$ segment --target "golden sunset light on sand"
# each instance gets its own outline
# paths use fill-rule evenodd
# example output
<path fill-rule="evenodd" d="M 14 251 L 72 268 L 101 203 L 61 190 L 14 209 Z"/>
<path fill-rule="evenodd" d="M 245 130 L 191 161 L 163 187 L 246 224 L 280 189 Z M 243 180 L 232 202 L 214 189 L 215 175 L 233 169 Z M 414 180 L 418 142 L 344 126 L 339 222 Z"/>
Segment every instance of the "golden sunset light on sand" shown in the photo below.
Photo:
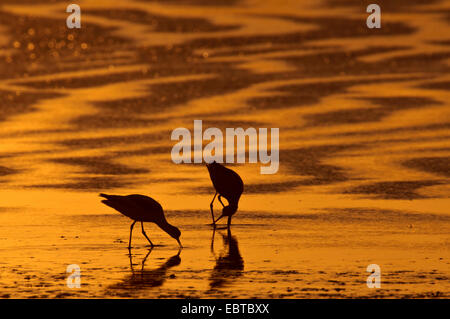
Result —
<path fill-rule="evenodd" d="M 450 298 L 450 0 L 353 1 L 349 0 L 165 0 L 83 0 L 71 2 L 55 0 L 0 0 L 0 298 L 181 298 L 221 299 L 226 298 L 298 299 L 309 298 Z M 381 25 L 369 28 L 367 5 L 374 3 L 381 8 Z M 73 12 L 66 9 L 72 2 L 81 8 L 79 29 Z"/>

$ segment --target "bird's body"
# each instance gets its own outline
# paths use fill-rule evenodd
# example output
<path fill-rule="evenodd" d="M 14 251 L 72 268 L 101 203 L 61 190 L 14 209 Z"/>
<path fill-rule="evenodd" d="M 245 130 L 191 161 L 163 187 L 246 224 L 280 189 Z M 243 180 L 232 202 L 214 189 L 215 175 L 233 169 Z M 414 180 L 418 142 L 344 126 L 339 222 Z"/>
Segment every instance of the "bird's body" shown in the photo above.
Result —
<path fill-rule="evenodd" d="M 124 215 L 134 220 L 138 221 L 147 222 L 162 223 L 167 222 L 165 218 L 162 206 L 158 202 L 152 198 L 147 196 L 136 194 L 123 196 L 115 195 L 100 194 L 99 195 L 107 199 L 102 201 L 104 204 L 118 211 Z"/>
<path fill-rule="evenodd" d="M 244 190 L 244 185 L 242 180 L 238 174 L 232 170 L 218 163 L 214 162 L 207 165 L 211 180 L 216 191 L 216 193 L 210 205 L 214 225 L 220 218 L 225 216 L 229 217 L 228 222 L 228 226 L 230 225 L 232 216 L 237 212 L 239 200 Z M 222 215 L 216 220 L 214 220 L 213 207 L 213 203 L 217 194 L 219 200 L 223 207 Z M 228 200 L 228 206 L 225 206 L 220 198 L 223 197 Z"/>
<path fill-rule="evenodd" d="M 239 175 L 234 171 L 223 166 L 217 163 L 213 163 L 208 165 L 208 169 L 210 176 L 212 182 L 214 187 L 218 194 L 227 199 L 230 205 L 234 205 L 237 206 L 244 187 L 243 182 Z"/>
<path fill-rule="evenodd" d="M 144 235 L 153 247 L 153 244 L 146 234 L 143 227 L 143 222 L 152 222 L 158 225 L 163 230 L 179 242 L 180 231 L 175 227 L 168 223 L 165 217 L 163 209 L 161 205 L 157 201 L 150 197 L 142 195 L 136 194 L 124 196 L 116 195 L 108 195 L 103 193 L 99 195 L 107 199 L 101 202 L 135 221 L 131 224 L 129 247 L 131 247 L 131 236 L 133 227 L 136 222 L 141 222 L 142 230 Z"/>

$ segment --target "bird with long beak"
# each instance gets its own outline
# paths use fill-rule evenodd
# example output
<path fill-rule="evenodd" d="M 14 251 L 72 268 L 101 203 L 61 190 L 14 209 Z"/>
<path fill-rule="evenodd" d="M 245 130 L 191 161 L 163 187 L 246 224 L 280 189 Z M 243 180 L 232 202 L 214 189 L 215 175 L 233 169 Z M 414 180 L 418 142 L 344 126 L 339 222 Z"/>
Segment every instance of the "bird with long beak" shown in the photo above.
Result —
<path fill-rule="evenodd" d="M 141 222 L 142 233 L 153 248 L 153 244 L 145 232 L 143 222 L 153 222 L 177 241 L 180 247 L 182 247 L 180 240 L 181 231 L 178 228 L 168 223 L 164 215 L 164 212 L 162 207 L 157 201 L 150 197 L 136 194 L 124 196 L 114 195 L 109 195 L 101 193 L 100 196 L 107 199 L 101 202 L 133 220 L 130 229 L 129 246 L 127 247 L 131 248 L 132 231 L 136 222 Z"/>
<path fill-rule="evenodd" d="M 210 204 L 210 208 L 214 227 L 217 221 L 224 217 L 228 217 L 228 221 L 227 226 L 230 227 L 232 217 L 236 212 L 238 208 L 238 203 L 244 189 L 244 185 L 240 176 L 232 170 L 214 161 L 210 164 L 206 164 L 212 182 L 216 192 Z M 221 216 L 216 220 L 214 219 L 213 204 L 217 195 L 220 203 L 222 204 L 223 208 Z M 224 205 L 222 201 L 222 196 L 228 201 L 228 205 Z"/>

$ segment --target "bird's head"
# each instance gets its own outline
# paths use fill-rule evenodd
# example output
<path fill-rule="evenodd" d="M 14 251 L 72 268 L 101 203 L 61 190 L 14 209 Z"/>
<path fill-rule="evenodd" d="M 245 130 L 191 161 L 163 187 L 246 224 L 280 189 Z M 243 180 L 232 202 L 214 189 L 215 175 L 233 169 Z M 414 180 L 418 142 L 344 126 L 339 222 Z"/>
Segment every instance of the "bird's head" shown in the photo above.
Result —
<path fill-rule="evenodd" d="M 215 160 L 214 161 L 210 163 L 206 163 L 207 168 L 211 168 L 215 166 L 217 163 Z"/>
<path fill-rule="evenodd" d="M 229 205 L 227 206 L 225 206 L 222 211 L 222 215 L 225 216 L 232 216 L 236 212 L 238 208 L 237 206 Z"/>
<path fill-rule="evenodd" d="M 173 226 L 168 232 L 170 236 L 174 238 L 178 243 L 181 248 L 182 246 L 180 240 L 181 232 L 177 227 Z"/>

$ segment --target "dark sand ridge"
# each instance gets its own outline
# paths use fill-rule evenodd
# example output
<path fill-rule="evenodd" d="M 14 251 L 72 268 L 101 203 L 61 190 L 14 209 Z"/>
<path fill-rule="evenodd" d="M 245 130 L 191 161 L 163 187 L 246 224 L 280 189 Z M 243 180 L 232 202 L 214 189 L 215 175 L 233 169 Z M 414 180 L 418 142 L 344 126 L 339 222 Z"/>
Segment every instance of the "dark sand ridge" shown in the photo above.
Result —
<path fill-rule="evenodd" d="M 404 161 L 402 163 L 405 167 L 412 168 L 434 174 L 440 177 L 450 177 L 450 157 L 446 156 L 437 156 L 435 157 L 419 157 Z"/>
<path fill-rule="evenodd" d="M 408 15 L 391 16 L 379 31 L 365 28 L 365 4 L 341 0 L 333 5 L 349 6 L 354 15 L 339 11 L 332 17 L 334 6 L 317 11 L 315 17 L 267 13 L 252 14 L 259 19 L 278 19 L 316 28 L 268 35 L 263 33 L 242 35 L 236 23 L 218 24 L 202 18 L 181 15 L 183 24 L 177 29 L 175 17 L 133 8 L 106 13 L 126 29 L 131 20 L 148 28 L 148 36 L 152 37 L 152 26 L 181 38 L 191 32 L 189 39 L 173 45 L 146 46 L 114 35 L 116 27 L 86 23 L 83 32 L 74 31 L 71 42 L 62 19 L 27 17 L 0 11 L 0 20 L 12 39 L 3 49 L 12 49 L 16 40 L 22 45 L 10 53 L 11 61 L 0 59 L 5 97 L 21 86 L 21 94 L 56 94 L 113 84 L 125 92 L 136 82 L 145 83 L 148 97 L 95 100 L 92 110 L 64 119 L 65 129 L 41 129 L 11 122 L 25 132 L 16 139 L 35 147 L 35 152 L 6 148 L 0 165 L 10 171 L 29 164 L 30 171 L 7 175 L 2 185 L 2 206 L 25 206 L 17 211 L 2 211 L 2 259 L 9 263 L 1 267 L 0 287 L 8 296 L 41 297 L 109 297 L 107 286 L 124 280 L 124 288 L 115 290 L 114 297 L 271 297 L 280 298 L 319 297 L 448 297 L 448 218 L 445 214 L 448 150 L 445 146 L 447 73 L 449 52 L 445 52 L 446 30 L 442 27 L 442 41 L 428 40 L 417 35 L 427 27 L 410 21 Z M 245 176 L 246 190 L 233 230 L 245 268 L 240 276 L 227 275 L 210 251 L 211 230 L 207 227 L 211 189 L 203 165 L 177 167 L 181 174 L 163 176 L 157 172 L 174 168 L 170 164 L 170 123 L 192 125 L 193 118 L 206 119 L 203 127 L 276 127 L 293 138 L 282 142 L 280 174 L 275 178 L 255 179 L 252 165 L 233 166 Z M 151 276 L 131 295 L 129 261 L 121 245 L 129 225 L 122 217 L 101 210 L 95 191 L 112 188 L 120 192 L 158 193 L 175 225 L 180 225 L 189 247 L 183 251 L 183 262 L 155 279 Z M 421 9 L 421 1 L 402 1 L 381 4 L 390 12 L 423 14 L 424 21 L 444 22 L 446 17 Z M 0 106 L 9 121 L 16 105 L 23 120 L 39 121 L 33 106 L 39 99 L 25 103 L 19 98 Z M 60 287 L 66 279 L 65 266 L 75 262 L 83 266 L 83 288 L 75 292 Z M 365 266 L 374 262 L 383 265 L 383 290 L 372 291 L 365 288 Z M 169 245 L 160 247 L 148 261 L 150 270 L 161 268 L 176 251 Z M 192 111 L 188 116 L 174 113 L 200 99 L 219 101 L 217 109 Z M 227 110 L 228 97 L 245 90 L 237 109 Z M 363 170 L 366 157 L 374 166 L 388 167 L 384 174 Z M 276 61 L 271 71 L 258 73 L 258 61 Z M 134 256 L 144 257 L 147 249 L 138 241 Z M 14 135 L 3 132 L 9 146 L 15 143 Z M 94 9 L 88 16 L 104 17 L 105 12 Z M 387 82 L 381 98 L 373 91 Z M 320 109 L 326 97 L 332 110 Z M 203 1 L 188 1 L 193 5 L 212 5 Z M 211 292 L 210 283 L 225 282 Z M 253 88 L 266 83 L 263 93 Z M 349 48 L 344 44 L 349 40 L 358 45 Z M 217 248 L 221 245 L 221 235 L 216 234 Z M 245 67 L 246 62 L 256 62 L 256 67 Z M 32 1 L 7 1 L 16 5 Z M 229 246 L 222 251 L 225 263 Z M 376 45 L 365 47 L 371 37 Z M 34 43 L 34 50 L 27 49 L 29 41 Z M 389 38 L 411 40 L 399 43 Z M 169 84 L 165 77 L 178 78 Z M 8 182 L 10 177 L 17 177 L 17 182 Z M 47 177 L 54 167 L 57 173 Z M 155 1 L 141 1 L 142 6 Z M 175 5 L 187 2 L 169 1 Z"/>
<path fill-rule="evenodd" d="M 350 18 L 314 17 L 316 18 L 292 16 L 276 16 L 267 14 L 263 17 L 284 19 L 289 21 L 301 23 L 310 23 L 317 26 L 318 30 L 311 30 L 303 32 L 293 32 L 274 36 L 266 35 L 230 37 L 212 38 L 203 38 L 188 42 L 192 47 L 207 48 L 236 47 L 270 43 L 276 51 L 277 44 L 291 44 L 293 49 L 300 49 L 307 41 L 333 39 L 343 37 L 361 37 L 370 35 L 370 31 L 360 23 L 360 20 Z M 387 23 L 384 30 L 380 29 L 377 36 L 384 35 L 394 35 L 409 34 L 413 33 L 414 29 L 402 23 Z M 307 49 L 310 44 L 306 44 Z"/>
<path fill-rule="evenodd" d="M 77 138 L 62 140 L 59 144 L 73 148 L 75 147 L 81 149 L 86 148 L 90 148 L 92 149 L 115 145 L 136 143 L 157 140 L 161 138 L 167 137 L 170 131 L 165 131 L 163 132 L 153 133 L 137 134 L 126 136 L 117 136 L 93 138 Z"/>
<path fill-rule="evenodd" d="M 358 186 L 344 192 L 344 193 L 353 194 L 369 195 L 379 199 L 405 199 L 409 200 L 423 198 L 432 198 L 432 196 L 428 196 L 422 195 L 417 192 L 420 188 L 424 187 L 438 185 L 443 183 L 441 181 L 433 180 L 422 180 L 418 181 L 400 181 L 384 182 L 380 182 Z"/>
<path fill-rule="evenodd" d="M 422 88 L 436 90 L 442 90 L 449 91 L 450 89 L 450 81 L 436 81 L 438 82 L 428 83 L 424 84 L 419 86 L 419 88 Z"/>
<path fill-rule="evenodd" d="M 335 156 L 340 153 L 348 150 L 359 149 L 364 145 L 325 145 L 316 147 L 300 148 L 293 150 L 287 150 L 280 153 L 280 161 L 282 160 L 285 164 L 290 174 L 300 176 L 311 176 L 313 177 L 302 181 L 302 185 L 319 185 L 340 182 L 348 180 L 348 177 L 345 171 L 339 167 L 322 163 L 323 159 Z"/>
<path fill-rule="evenodd" d="M 0 122 L 5 120 L 12 116 L 26 112 L 31 112 L 36 110 L 32 105 L 42 99 L 48 99 L 63 96 L 59 93 L 27 92 L 19 92 L 3 90 L 0 90 Z"/>
<path fill-rule="evenodd" d="M 441 71 L 449 70 L 450 67 L 442 61 L 450 57 L 448 52 L 412 54 L 405 56 L 387 58 L 381 61 L 373 62 L 367 62 L 357 61 L 358 58 L 378 53 L 377 51 L 381 52 L 392 51 L 388 49 L 375 47 L 373 48 L 356 51 L 345 52 L 321 53 L 302 56 L 285 57 L 282 59 L 302 69 L 302 75 L 307 76 L 331 76 L 336 74 L 347 75 L 390 74 L 421 72 L 429 73 L 438 72 L 439 75 Z"/>
<path fill-rule="evenodd" d="M 374 79 L 362 79 L 334 81 L 322 81 L 310 83 L 306 83 L 285 85 L 278 86 L 267 91 L 273 91 L 272 95 L 268 97 L 260 97 L 250 98 L 247 102 L 249 105 L 261 110 L 268 109 L 295 107 L 308 106 L 316 104 L 322 99 L 328 96 L 346 93 L 351 87 L 364 84 L 372 84 L 390 82 L 399 82 L 412 80 L 414 77 L 397 78 L 385 77 Z M 360 98 L 364 100 L 369 98 Z"/>
<path fill-rule="evenodd" d="M 83 12 L 89 15 L 93 15 L 105 17 L 111 19 L 121 20 L 150 26 L 153 32 L 187 33 L 203 32 L 216 32 L 237 29 L 241 26 L 238 25 L 221 25 L 221 26 L 213 24 L 206 19 L 177 17 L 169 17 L 155 14 L 151 14 L 145 11 L 137 10 L 122 10 L 118 9 L 104 10 L 97 10 L 91 9 Z"/>
<path fill-rule="evenodd" d="M 94 128 L 106 128 L 113 127 L 115 121 L 119 121 L 122 127 L 139 127 L 146 123 L 156 125 L 175 119 L 175 117 L 162 117 L 155 119 L 141 119 L 137 111 L 135 116 L 139 118 L 134 126 L 134 122 L 128 122 L 135 118 L 122 115 L 120 111 L 116 112 L 114 108 L 102 112 L 102 117 L 93 115 L 79 118 L 73 122 L 81 129 Z M 137 142 L 144 142 L 146 138 L 150 142 L 166 142 L 168 136 L 170 137 L 172 131 L 164 128 L 158 134 L 136 134 L 122 137 L 100 138 L 93 138 L 66 140 L 60 142 L 60 144 L 69 146 L 75 144 L 82 148 L 84 147 L 91 148 L 124 143 L 128 143 L 132 144 L 133 140 Z M 182 126 L 186 128 L 193 134 L 193 121 L 196 119 L 202 119 L 202 123 L 203 131 L 210 127 L 215 127 L 220 129 L 225 137 L 225 129 L 241 127 L 245 129 L 249 127 L 257 128 L 268 126 L 264 123 L 256 121 L 228 120 L 219 121 L 215 117 L 209 120 L 210 115 L 193 114 L 191 120 Z M 104 115 L 109 111 L 111 112 L 111 118 Z M 207 144 L 209 141 L 203 139 L 203 145 Z M 167 150 L 167 148 L 160 148 L 161 152 Z M 220 114 L 215 113 L 214 116 L 220 116 Z M 184 117 L 180 114 L 179 119 Z M 104 123 L 99 123 L 101 119 Z M 145 115 L 144 110 L 141 114 Z M 112 115 L 114 112 L 119 114 Z M 142 100 L 138 103 L 140 106 Z M 127 113 L 124 109 L 123 113 Z M 105 123 L 108 119 L 110 121 Z M 125 122 L 122 124 L 121 120 Z"/>
<path fill-rule="evenodd" d="M 349 124 L 354 123 L 374 122 L 382 120 L 385 117 L 397 111 L 401 110 L 426 107 L 432 105 L 443 104 L 429 98 L 419 97 L 365 97 L 360 99 L 372 102 L 370 104 L 379 105 L 379 107 L 373 108 L 363 108 L 331 112 L 306 115 L 305 118 L 310 121 L 310 126 L 323 125 Z"/>
<path fill-rule="evenodd" d="M 137 184 L 145 184 L 148 186 L 153 184 L 156 188 L 159 183 L 176 183 L 188 181 L 189 183 L 193 179 L 181 178 L 150 179 L 138 178 L 136 176 L 122 177 L 116 177 L 109 175 L 99 176 L 93 177 L 85 176 L 77 178 L 69 178 L 67 182 L 51 184 L 52 183 L 44 184 L 34 184 L 27 188 L 48 189 L 58 189 L 92 193 L 100 190 L 107 189 L 133 187 Z"/>
<path fill-rule="evenodd" d="M 137 181 L 135 177 L 124 178 L 122 177 L 120 178 L 112 176 L 106 175 L 104 176 L 94 176 L 96 177 L 85 176 L 78 178 L 69 178 L 68 182 L 57 183 L 33 184 L 32 186 L 28 186 L 28 188 L 45 189 L 55 189 L 74 190 L 88 192 L 94 192 L 98 190 L 125 187 L 130 186 L 136 183 Z"/>
<path fill-rule="evenodd" d="M 15 170 L 11 169 L 6 167 L 0 166 L 0 176 L 6 176 L 12 174 L 16 173 L 15 172 Z"/>
<path fill-rule="evenodd" d="M 362 130 L 351 132 L 340 132 L 331 136 L 365 136 L 378 135 L 382 136 L 383 134 L 402 133 L 410 133 L 412 134 L 416 132 L 424 131 L 445 130 L 450 128 L 450 123 L 439 123 L 439 124 L 407 126 L 393 128 L 383 129 L 378 129 Z"/>
<path fill-rule="evenodd" d="M 393 1 L 385 0 L 379 0 L 377 3 L 379 6 L 388 12 L 399 12 L 397 11 L 406 12 L 410 12 L 410 10 L 415 11 L 415 10 L 419 11 L 421 6 L 434 4 L 442 2 L 442 0 L 431 0 L 427 1 L 417 0 L 410 0 L 412 1 L 404 0 Z M 355 3 L 351 0 L 325 0 L 328 4 L 336 6 L 350 7 L 354 7 Z M 367 8 L 368 4 L 374 3 L 369 0 L 363 0 L 358 3 L 360 8 Z"/>
<path fill-rule="evenodd" d="M 57 163 L 69 165 L 75 165 L 83 167 L 84 173 L 91 174 L 114 175 L 132 175 L 146 173 L 150 170 L 142 168 L 138 169 L 134 168 L 131 168 L 126 165 L 114 163 L 114 157 L 104 157 L 82 157 L 60 158 L 51 159 L 50 161 Z"/>
<path fill-rule="evenodd" d="M 51 90 L 60 89 L 70 89 L 83 88 L 95 86 L 100 86 L 106 84 L 119 83 L 117 82 L 135 81 L 140 79 L 144 79 L 149 77 L 146 72 L 140 71 L 135 72 L 123 72 L 117 73 L 101 75 L 97 75 L 78 77 L 73 77 L 62 79 L 34 80 L 21 81 L 18 83 L 22 86 L 34 88 L 43 88 Z"/>

